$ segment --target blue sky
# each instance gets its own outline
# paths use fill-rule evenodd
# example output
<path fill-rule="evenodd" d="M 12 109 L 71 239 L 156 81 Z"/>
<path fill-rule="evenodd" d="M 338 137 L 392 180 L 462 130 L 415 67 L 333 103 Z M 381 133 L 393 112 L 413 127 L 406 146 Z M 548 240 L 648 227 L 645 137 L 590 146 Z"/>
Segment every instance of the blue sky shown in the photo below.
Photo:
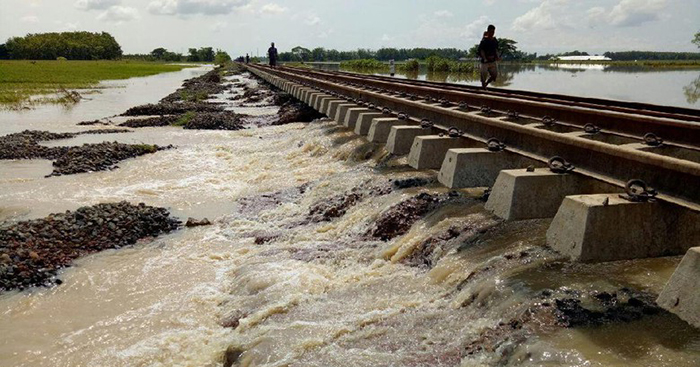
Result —
<path fill-rule="evenodd" d="M 486 26 L 490 23 L 497 25 L 497 35 L 517 40 L 520 50 L 540 53 L 570 51 L 576 49 L 593 53 L 623 50 L 698 51 L 690 41 L 695 33 L 700 31 L 700 0 L 380 0 L 65 0 L 0 0 L 0 43 L 9 37 L 39 32 L 77 30 L 106 31 L 114 34 L 126 53 L 144 53 L 160 46 L 183 53 L 187 48 L 207 45 L 226 50 L 235 55 L 247 52 L 263 53 L 270 41 L 275 41 L 282 52 L 295 46 L 336 48 L 342 50 L 387 47 L 453 47 L 466 49 L 477 42 Z"/>

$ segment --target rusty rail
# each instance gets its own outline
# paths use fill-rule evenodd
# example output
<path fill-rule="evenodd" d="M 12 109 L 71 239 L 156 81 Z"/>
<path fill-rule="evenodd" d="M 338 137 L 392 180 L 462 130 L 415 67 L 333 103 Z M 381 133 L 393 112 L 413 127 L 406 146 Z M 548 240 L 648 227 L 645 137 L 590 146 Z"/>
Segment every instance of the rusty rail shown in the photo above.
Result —
<path fill-rule="evenodd" d="M 681 120 L 700 122 L 700 110 L 680 107 L 657 105 L 644 103 L 565 95 L 518 90 L 505 89 L 493 87 L 485 90 L 475 86 L 452 83 L 405 79 L 376 75 L 362 74 L 343 71 L 335 71 L 319 69 L 312 70 L 292 67 L 281 67 L 286 69 L 299 71 L 311 75 L 351 76 L 361 78 L 365 80 L 377 80 L 416 86 L 425 86 L 486 95 L 490 95 L 544 102 L 556 103 L 566 105 L 637 114 Z"/>
<path fill-rule="evenodd" d="M 653 111 L 651 105 L 645 105 L 649 110 L 640 110 L 602 104 L 590 104 L 541 98 L 527 98 L 523 96 L 514 97 L 501 94 L 459 90 L 444 88 L 439 82 L 428 85 L 419 85 L 407 84 L 404 79 L 399 82 L 395 79 L 381 80 L 358 74 L 345 75 L 322 73 L 313 70 L 292 68 L 281 68 L 277 70 L 307 76 L 314 79 L 323 79 L 334 82 L 368 88 L 372 90 L 387 91 L 414 96 L 419 99 L 429 96 L 435 100 L 441 100 L 456 104 L 465 103 L 473 108 L 487 107 L 494 111 L 505 114 L 510 111 L 515 111 L 522 117 L 537 120 L 548 117 L 560 122 L 578 127 L 593 124 L 606 131 L 634 138 L 640 138 L 651 132 L 667 141 L 688 146 L 696 146 L 700 141 L 700 123 L 687 120 L 694 117 L 684 114 L 672 114 L 664 112 Z"/>

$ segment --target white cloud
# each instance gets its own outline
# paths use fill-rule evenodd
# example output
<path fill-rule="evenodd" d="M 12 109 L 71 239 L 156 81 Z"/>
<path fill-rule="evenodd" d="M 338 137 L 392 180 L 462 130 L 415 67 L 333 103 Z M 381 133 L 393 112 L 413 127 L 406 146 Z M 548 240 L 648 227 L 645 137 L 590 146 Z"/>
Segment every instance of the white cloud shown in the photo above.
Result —
<path fill-rule="evenodd" d="M 261 7 L 260 12 L 260 13 L 265 14 L 280 14 L 286 12 L 288 9 L 272 2 Z"/>
<path fill-rule="evenodd" d="M 158 15 L 189 15 L 198 14 L 211 15 L 228 14 L 238 8 L 245 7 L 251 0 L 156 0 L 149 3 L 147 8 L 150 13 Z"/>
<path fill-rule="evenodd" d="M 381 41 L 386 42 L 390 42 L 394 40 L 394 38 L 385 33 L 385 34 L 382 35 L 381 40 Z"/>
<path fill-rule="evenodd" d="M 229 23 L 220 21 L 215 23 L 210 26 L 210 30 L 215 33 L 219 33 L 223 31 L 228 25 L 228 24 Z"/>
<path fill-rule="evenodd" d="M 440 18 L 448 18 L 453 17 L 453 13 L 447 10 L 439 10 L 434 12 L 434 16 Z"/>
<path fill-rule="evenodd" d="M 304 21 L 305 24 L 312 26 L 317 25 L 321 23 L 321 19 L 315 14 L 311 13 L 313 14 L 309 14 Z"/>
<path fill-rule="evenodd" d="M 121 23 L 121 22 L 134 20 L 139 18 L 139 13 L 137 9 L 131 7 L 117 6 L 113 6 L 109 8 L 109 9 L 97 16 L 97 20 L 110 22 Z"/>
<path fill-rule="evenodd" d="M 558 16 L 562 9 L 563 5 L 567 4 L 568 0 L 544 0 L 540 5 L 530 10 L 513 21 L 512 30 L 520 32 L 526 32 L 536 30 L 545 30 L 559 28 L 561 25 L 561 17 Z"/>
<path fill-rule="evenodd" d="M 485 0 L 483 1 L 486 6 L 490 6 L 494 4 L 495 2 L 495 0 Z"/>
<path fill-rule="evenodd" d="M 78 29 L 80 25 L 79 21 L 74 23 L 68 22 L 55 21 L 55 24 L 57 24 L 60 31 L 74 31 Z"/>
<path fill-rule="evenodd" d="M 483 15 L 464 27 L 464 30 L 460 36 L 468 39 L 472 39 L 479 40 L 482 38 L 483 34 L 487 27 L 490 22 L 490 20 L 487 16 Z"/>
<path fill-rule="evenodd" d="M 645 23 L 655 21 L 660 19 L 662 15 L 662 11 L 666 8 L 669 0 L 622 0 L 609 11 L 602 7 L 595 7 L 588 10 L 588 18 L 591 23 L 605 23 L 619 27 L 631 27 L 638 26 Z"/>
<path fill-rule="evenodd" d="M 73 4 L 76 8 L 84 10 L 105 10 L 113 6 L 120 5 L 121 0 L 78 0 Z"/>
<path fill-rule="evenodd" d="M 22 17 L 20 20 L 21 22 L 26 23 L 37 23 L 39 22 L 39 18 L 37 16 L 31 15 L 27 15 L 29 16 Z"/>
<path fill-rule="evenodd" d="M 432 45 L 429 47 L 451 47 L 468 48 L 470 44 L 477 42 L 482 38 L 482 34 L 485 30 L 490 21 L 488 16 L 482 15 L 470 23 L 465 25 L 455 25 L 448 22 L 442 21 L 433 14 L 432 16 L 419 16 L 418 21 L 418 26 L 407 35 L 399 35 L 394 43 L 401 43 L 402 39 L 408 47 L 426 47 L 426 45 Z"/>

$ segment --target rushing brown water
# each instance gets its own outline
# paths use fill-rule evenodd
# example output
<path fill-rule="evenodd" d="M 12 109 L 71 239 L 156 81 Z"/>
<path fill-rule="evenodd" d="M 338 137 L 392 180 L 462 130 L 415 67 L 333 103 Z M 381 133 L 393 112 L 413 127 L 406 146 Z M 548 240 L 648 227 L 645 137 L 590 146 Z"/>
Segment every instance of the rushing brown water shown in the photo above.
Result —
<path fill-rule="evenodd" d="M 619 291 L 622 287 L 657 294 L 677 264 L 679 257 L 598 264 L 567 264 L 543 245 L 548 220 L 502 223 L 484 210 L 479 190 L 464 190 L 461 201 L 439 207 L 412 225 L 409 231 L 386 242 L 366 237 L 367 230 L 391 207 L 420 193 L 444 194 L 448 191 L 434 183 L 364 198 L 333 221 L 308 221 L 310 207 L 361 187 L 386 184 L 389 180 L 434 176 L 435 172 L 417 172 L 405 166 L 405 159 L 388 157 L 381 146 L 370 144 L 329 121 L 234 131 L 187 131 L 175 128 L 143 128 L 134 133 L 84 137 L 52 144 L 77 144 L 89 139 L 174 144 L 179 148 L 122 162 L 118 170 L 70 176 L 43 178 L 50 166 L 45 161 L 0 162 L 0 216 L 5 219 L 29 218 L 99 202 L 125 200 L 169 207 L 178 216 L 210 217 L 215 224 L 181 231 L 131 248 L 108 251 L 84 258 L 61 274 L 62 286 L 0 295 L 0 366 L 219 366 L 229 345 L 243 352 L 237 363 L 242 366 L 471 366 L 494 365 L 533 366 L 696 366 L 700 364 L 700 333 L 669 313 L 658 313 L 633 321 L 567 329 L 539 319 L 533 332 L 519 337 L 518 330 L 507 328 L 500 337 L 506 340 L 487 352 L 470 354 L 465 351 L 477 339 L 485 346 L 498 337 L 483 338 L 484 332 L 521 316 L 526 308 L 541 306 L 543 292 L 558 294 Z M 422 246 L 427 240 L 448 232 L 457 227 L 461 235 L 428 253 Z"/>

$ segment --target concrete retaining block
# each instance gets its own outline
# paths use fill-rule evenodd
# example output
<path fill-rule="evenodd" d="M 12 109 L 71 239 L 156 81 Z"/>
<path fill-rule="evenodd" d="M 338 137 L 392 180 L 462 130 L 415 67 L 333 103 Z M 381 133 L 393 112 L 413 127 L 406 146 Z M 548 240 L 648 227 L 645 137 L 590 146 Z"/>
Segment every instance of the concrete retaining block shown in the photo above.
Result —
<path fill-rule="evenodd" d="M 343 124 L 347 113 L 350 108 L 359 108 L 360 106 L 356 104 L 352 103 L 346 103 L 340 104 L 337 108 L 335 115 L 333 116 L 333 120 L 335 121 L 339 124 Z"/>
<path fill-rule="evenodd" d="M 493 185 L 497 178 L 501 170 L 525 167 L 529 164 L 535 163 L 514 154 L 504 151 L 494 152 L 484 148 L 458 148 L 447 151 L 438 176 L 438 181 L 444 185 L 450 188 L 487 187 Z"/>
<path fill-rule="evenodd" d="M 331 118 L 335 117 L 338 107 L 342 104 L 347 103 L 347 101 L 343 99 L 336 99 L 338 100 L 331 101 L 328 106 L 326 111 L 324 111 L 325 114 Z"/>
<path fill-rule="evenodd" d="M 409 153 L 413 144 L 415 137 L 420 136 L 434 135 L 438 133 L 434 128 L 423 128 L 419 126 L 409 125 L 398 125 L 396 126 L 392 126 L 388 135 L 386 149 L 391 153 L 395 155 L 404 155 Z"/>
<path fill-rule="evenodd" d="M 328 116 L 331 105 L 332 104 L 336 104 L 340 103 L 345 100 L 343 100 L 335 97 L 329 99 L 323 100 L 320 106 L 320 112 Z"/>
<path fill-rule="evenodd" d="M 416 136 L 409 152 L 408 162 L 410 166 L 416 169 L 439 169 L 442 165 L 446 154 L 450 149 L 472 147 L 476 146 L 478 143 L 466 139 L 458 138 L 453 138 L 446 136 L 431 135 L 427 136 Z"/>
<path fill-rule="evenodd" d="M 384 118 L 375 118 L 372 122 L 368 134 L 368 140 L 371 142 L 382 143 L 386 143 L 390 132 L 392 127 L 406 123 L 406 120 L 399 120 L 398 118 L 390 117 Z"/>
<path fill-rule="evenodd" d="M 662 202 L 631 202 L 622 198 L 617 194 L 595 194 L 566 196 L 559 208 L 547 232 L 547 244 L 555 250 L 574 260 L 597 262 L 676 255 L 683 254 L 691 247 L 700 245 L 700 215 Z"/>
<path fill-rule="evenodd" d="M 377 111 L 362 107 L 355 108 L 349 108 L 345 116 L 345 120 L 342 122 L 345 126 L 353 130 L 354 130 L 359 116 L 362 113 L 369 113 Z"/>
<path fill-rule="evenodd" d="M 312 99 L 312 103 L 311 106 L 316 110 L 320 112 L 322 104 L 325 100 L 335 98 L 332 96 L 324 93 L 319 95 Z"/>
<path fill-rule="evenodd" d="M 371 126 L 372 122 L 375 118 L 380 118 L 387 115 L 380 112 L 372 111 L 374 112 L 368 112 L 360 113 L 358 116 L 354 131 L 359 135 L 367 135 Z"/>
<path fill-rule="evenodd" d="M 322 95 L 323 95 L 323 93 L 316 90 L 312 90 L 308 92 L 307 92 L 305 96 L 305 100 L 307 104 L 308 105 L 313 108 L 314 103 L 317 98 Z"/>
<path fill-rule="evenodd" d="M 682 319 L 697 328 L 700 328 L 700 292 L 697 291 L 700 286 L 700 247 L 693 247 L 688 250 L 681 262 L 657 299 L 657 304 L 661 307 L 677 315 Z"/>
<path fill-rule="evenodd" d="M 616 188 L 576 174 L 557 174 L 547 168 L 537 168 L 530 173 L 525 169 L 504 170 L 499 173 L 485 207 L 499 217 L 508 220 L 519 220 L 554 217 L 564 198 L 569 195 L 592 194 L 598 192 L 615 192 Z"/>

